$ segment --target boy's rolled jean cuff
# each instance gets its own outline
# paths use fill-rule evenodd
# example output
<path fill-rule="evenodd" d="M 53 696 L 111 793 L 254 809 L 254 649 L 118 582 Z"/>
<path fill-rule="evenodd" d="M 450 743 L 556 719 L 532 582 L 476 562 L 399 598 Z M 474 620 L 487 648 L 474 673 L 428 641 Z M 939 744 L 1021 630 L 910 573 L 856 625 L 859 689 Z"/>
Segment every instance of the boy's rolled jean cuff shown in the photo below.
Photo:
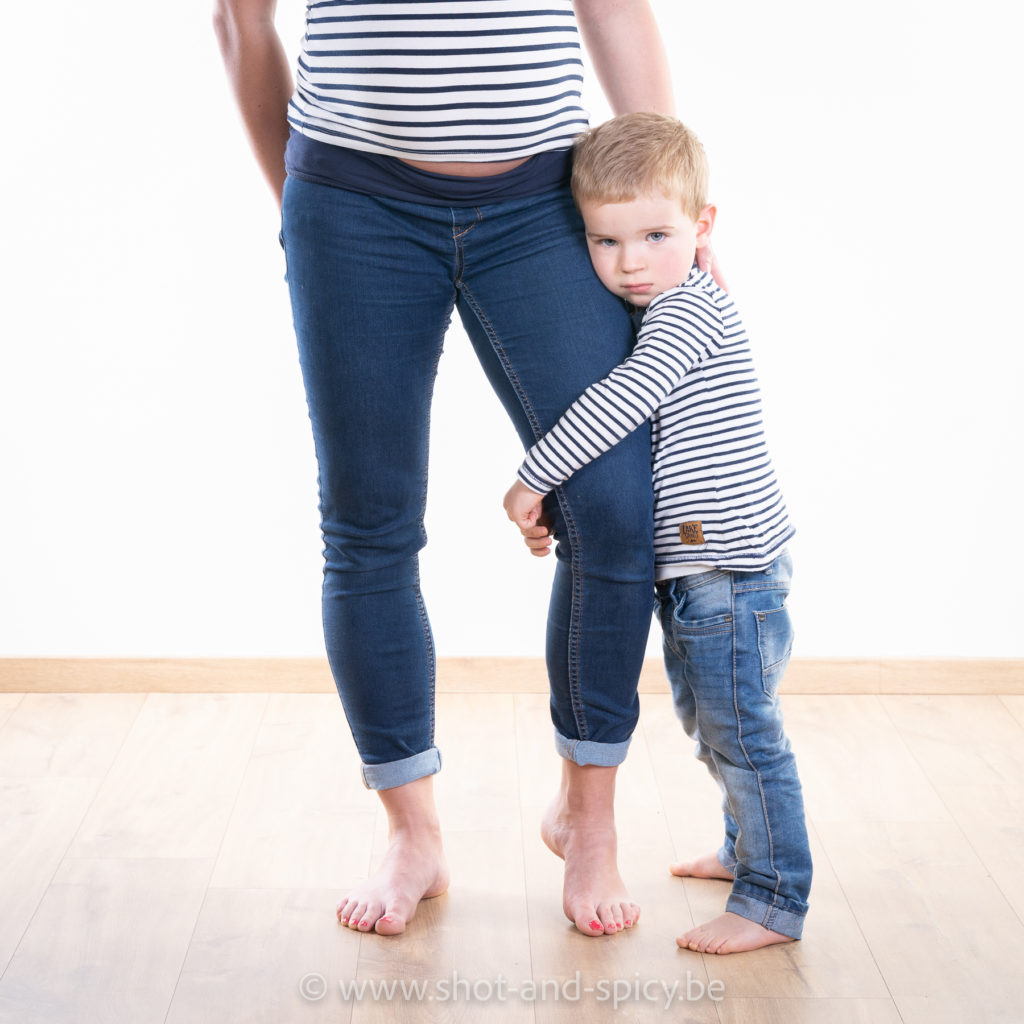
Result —
<path fill-rule="evenodd" d="M 794 939 L 801 939 L 806 912 L 788 908 L 777 903 L 771 904 L 759 898 L 748 895 L 742 892 L 736 892 L 734 888 L 727 901 L 726 910 L 758 924 L 767 929 Z"/>
<path fill-rule="evenodd" d="M 556 728 L 555 733 L 556 751 L 560 756 L 581 766 L 617 767 L 625 760 L 631 739 L 614 743 L 606 743 L 586 740 L 570 739 L 561 734 Z"/>
<path fill-rule="evenodd" d="M 366 789 L 381 790 L 391 789 L 437 773 L 441 770 L 441 756 L 438 747 L 433 747 L 406 758 L 381 764 L 362 764 L 361 768 L 363 781 Z"/>

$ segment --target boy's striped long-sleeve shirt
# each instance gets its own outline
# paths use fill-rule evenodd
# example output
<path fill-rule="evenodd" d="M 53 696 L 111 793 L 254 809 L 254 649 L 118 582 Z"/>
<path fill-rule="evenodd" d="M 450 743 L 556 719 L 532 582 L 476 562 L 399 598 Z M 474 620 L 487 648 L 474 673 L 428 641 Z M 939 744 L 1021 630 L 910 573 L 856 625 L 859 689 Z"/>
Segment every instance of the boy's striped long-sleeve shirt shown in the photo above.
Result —
<path fill-rule="evenodd" d="M 708 274 L 694 268 L 683 284 L 656 297 L 645 312 L 633 353 L 607 377 L 588 388 L 546 435 L 531 448 L 519 470 L 519 479 L 533 490 L 544 494 L 566 481 L 577 470 L 619 442 L 646 419 L 652 420 L 652 462 L 655 502 L 655 550 L 658 578 L 670 577 L 693 563 L 747 571 L 769 565 L 781 552 L 793 531 L 765 442 L 760 394 L 747 336 L 731 298 Z"/>

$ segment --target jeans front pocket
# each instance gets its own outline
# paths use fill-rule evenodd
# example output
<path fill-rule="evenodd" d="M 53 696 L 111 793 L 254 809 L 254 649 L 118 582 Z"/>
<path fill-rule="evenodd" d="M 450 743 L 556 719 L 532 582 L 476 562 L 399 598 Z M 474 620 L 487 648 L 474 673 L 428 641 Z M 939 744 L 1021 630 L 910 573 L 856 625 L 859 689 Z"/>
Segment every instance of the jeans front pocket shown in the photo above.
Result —
<path fill-rule="evenodd" d="M 758 646 L 761 662 L 762 685 L 765 693 L 773 699 L 777 694 L 778 688 L 789 661 L 793 642 L 793 630 L 787 606 L 783 604 L 776 608 L 754 612 L 757 630 Z"/>
<path fill-rule="evenodd" d="M 733 614 L 725 614 L 699 619 L 686 619 L 679 615 L 678 608 L 674 617 L 674 627 L 678 636 L 684 639 L 692 639 L 732 632 Z"/>

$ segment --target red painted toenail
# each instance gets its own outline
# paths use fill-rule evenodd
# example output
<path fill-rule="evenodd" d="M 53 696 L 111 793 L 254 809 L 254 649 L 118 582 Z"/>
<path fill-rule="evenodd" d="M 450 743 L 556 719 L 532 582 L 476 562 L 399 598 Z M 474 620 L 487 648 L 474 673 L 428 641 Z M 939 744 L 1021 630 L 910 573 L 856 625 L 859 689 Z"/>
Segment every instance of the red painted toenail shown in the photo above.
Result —
<path fill-rule="evenodd" d="M 590 927 L 594 930 L 601 930 L 601 926 L 599 922 L 593 919 L 590 923 Z"/>

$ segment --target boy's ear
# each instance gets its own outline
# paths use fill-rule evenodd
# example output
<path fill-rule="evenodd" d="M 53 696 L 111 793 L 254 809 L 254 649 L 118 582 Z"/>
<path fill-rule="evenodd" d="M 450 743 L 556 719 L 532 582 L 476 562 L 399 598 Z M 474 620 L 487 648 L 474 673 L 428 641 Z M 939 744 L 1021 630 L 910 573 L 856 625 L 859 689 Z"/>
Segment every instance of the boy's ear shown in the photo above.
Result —
<path fill-rule="evenodd" d="M 697 233 L 696 240 L 697 248 L 701 248 L 709 244 L 710 238 L 714 225 L 716 213 L 716 207 L 712 205 L 706 205 L 700 212 L 696 222 Z"/>

